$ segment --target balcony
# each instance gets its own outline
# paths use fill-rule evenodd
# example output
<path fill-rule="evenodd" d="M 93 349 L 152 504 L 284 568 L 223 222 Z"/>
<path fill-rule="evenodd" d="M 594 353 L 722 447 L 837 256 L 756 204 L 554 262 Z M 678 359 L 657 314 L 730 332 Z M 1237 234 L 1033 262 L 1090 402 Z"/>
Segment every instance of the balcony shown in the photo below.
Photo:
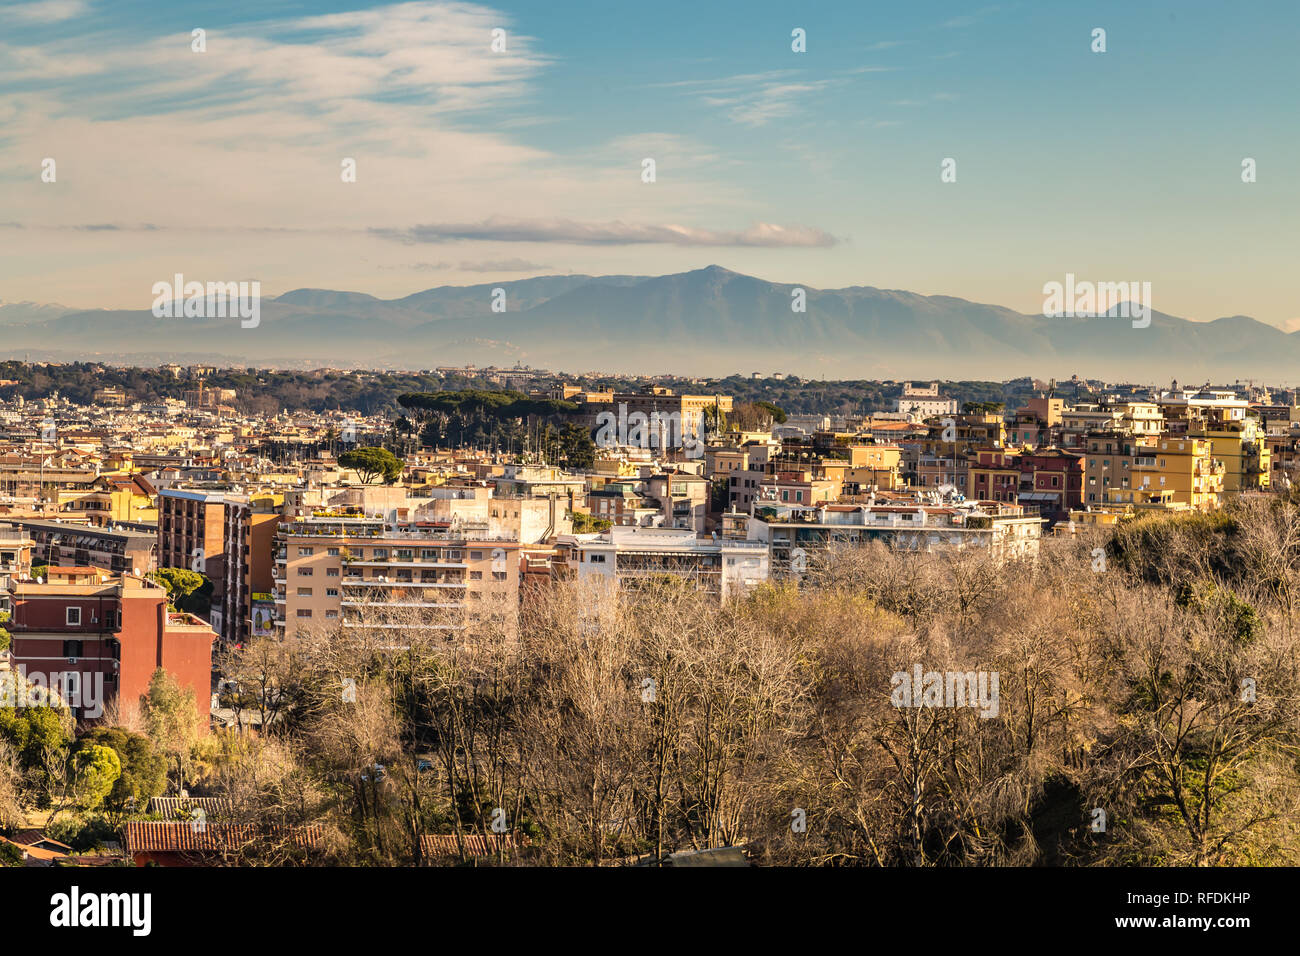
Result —
<path fill-rule="evenodd" d="M 456 609 L 464 607 L 464 602 L 385 601 L 360 601 L 344 598 L 340 603 L 342 607 L 379 609 L 388 608 L 427 608 Z"/>
<path fill-rule="evenodd" d="M 378 579 L 344 578 L 344 583 L 350 587 L 360 586 L 365 587 L 388 588 L 409 587 L 434 588 L 465 588 L 467 583 L 463 580 L 455 581 L 405 581 Z"/>

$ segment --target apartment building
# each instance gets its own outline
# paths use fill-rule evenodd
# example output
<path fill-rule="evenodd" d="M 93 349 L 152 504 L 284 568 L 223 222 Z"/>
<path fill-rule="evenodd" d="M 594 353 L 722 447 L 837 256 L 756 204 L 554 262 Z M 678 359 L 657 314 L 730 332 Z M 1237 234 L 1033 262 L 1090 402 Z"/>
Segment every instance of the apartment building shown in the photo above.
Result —
<path fill-rule="evenodd" d="M 282 522 L 277 532 L 273 574 L 277 634 L 288 637 L 304 627 L 367 627 L 450 629 L 462 627 L 464 614 L 479 614 L 478 608 L 518 606 L 521 544 L 517 534 L 507 534 L 501 523 L 460 521 L 455 528 L 430 522 L 390 523 L 381 518 L 323 512 Z"/>
<path fill-rule="evenodd" d="M 1008 428 L 1007 440 L 1012 446 L 1032 448 L 1053 445 L 1059 441 L 1064 424 L 1065 403 L 1063 399 L 1039 396 L 1028 400 L 1025 406 L 1015 412 Z"/>
<path fill-rule="evenodd" d="M 225 636 L 228 640 L 241 641 L 253 637 L 255 630 L 254 611 L 260 606 L 264 612 L 258 620 L 265 622 L 273 621 L 275 537 L 282 519 L 280 510 L 284 496 L 269 493 L 245 497 L 232 495 L 225 498 L 223 539 L 224 551 L 223 569 L 225 576 L 222 597 L 221 621 L 226 624 Z M 273 633 L 273 629 L 263 624 L 258 630 L 263 634 Z"/>
<path fill-rule="evenodd" d="M 683 443 L 690 438 L 704 439 L 705 431 L 705 414 L 714 410 L 724 416 L 733 410 L 733 400 L 731 396 L 678 394 L 666 387 L 653 386 L 640 393 L 615 393 L 610 400 L 591 401 L 583 408 L 587 413 L 589 427 L 595 430 L 612 415 L 616 424 L 615 430 L 619 438 L 618 444 L 635 444 L 633 433 L 638 426 L 643 430 L 645 443 L 649 448 L 670 459 L 683 456 Z"/>
<path fill-rule="evenodd" d="M 832 504 L 812 508 L 782 506 L 758 507 L 748 523 L 748 539 L 763 543 L 769 550 L 772 575 L 799 573 L 806 565 L 810 552 L 836 546 L 859 546 L 878 541 L 898 550 L 915 551 L 986 549 L 998 559 L 1036 555 L 1043 524 L 1037 515 L 1027 515 L 1016 503 L 968 502 L 959 505 L 927 504 L 852 505 Z"/>
<path fill-rule="evenodd" d="M 587 492 L 586 505 L 591 517 L 610 521 L 613 525 L 626 526 L 652 526 L 662 514 L 660 502 L 649 498 L 643 493 L 643 485 L 640 481 L 625 480 L 608 482 Z"/>
<path fill-rule="evenodd" d="M 206 575 L 213 583 L 210 619 L 212 626 L 225 641 L 233 640 L 238 632 L 238 621 L 227 621 L 224 614 L 225 562 L 225 492 L 192 489 L 168 488 L 159 492 L 159 519 L 157 535 L 158 566 L 189 569 Z"/>
<path fill-rule="evenodd" d="M 701 537 L 690 529 L 613 527 L 603 534 L 562 535 L 556 540 L 557 575 L 583 581 L 598 581 L 630 589 L 644 586 L 666 575 L 688 581 L 702 591 L 726 600 L 766 581 L 768 577 L 768 549 L 763 543 L 725 538 Z"/>
<path fill-rule="evenodd" d="M 60 515 L 82 518 L 95 525 L 107 526 L 117 522 L 157 522 L 158 513 L 155 504 L 157 489 L 142 475 L 100 475 L 87 487 L 57 491 L 57 509 Z"/>
<path fill-rule="evenodd" d="M 976 449 L 969 455 L 965 493 L 968 498 L 1003 503 L 1016 503 L 1019 499 L 1021 472 L 1017 455 L 1004 449 Z"/>
<path fill-rule="evenodd" d="M 1259 419 L 1251 417 L 1231 418 L 1212 413 L 1205 419 L 1191 423 L 1187 432 L 1189 437 L 1204 439 L 1209 443 L 1211 456 L 1224 464 L 1223 493 L 1235 494 L 1247 491 L 1267 491 L 1271 485 L 1272 467 L 1272 451 L 1265 428 Z"/>
<path fill-rule="evenodd" d="M 656 524 L 665 527 L 690 529 L 697 534 L 705 533 L 710 501 L 711 482 L 706 478 L 677 469 L 671 469 L 664 472 L 650 475 L 644 480 L 645 496 L 659 506 Z"/>
<path fill-rule="evenodd" d="M 0 610 L 8 610 L 10 606 L 10 598 L 9 589 L 14 581 L 28 578 L 31 572 L 34 541 L 26 531 L 12 525 L 0 524 Z"/>
<path fill-rule="evenodd" d="M 1218 507 L 1222 500 L 1225 478 L 1224 463 L 1213 457 L 1209 439 L 1170 435 L 1157 438 L 1153 444 L 1140 446 L 1142 454 L 1135 458 L 1130 469 L 1130 489 L 1148 493 L 1163 491 L 1170 493 L 1170 501 L 1186 503 L 1197 510 L 1208 510 Z"/>
<path fill-rule="evenodd" d="M 148 580 L 124 574 L 109 574 L 99 568 L 52 568 L 47 582 L 17 581 L 12 586 L 12 620 L 7 626 L 13 636 L 12 664 L 31 680 L 39 675 L 46 685 L 58 688 L 79 719 L 98 720 L 98 708 L 118 706 L 123 721 L 131 721 L 156 669 L 162 668 L 193 694 L 205 730 L 211 701 L 212 644 L 216 636 L 210 627 L 196 616 L 168 611 L 166 590 Z"/>
<path fill-rule="evenodd" d="M 842 490 L 842 482 L 831 478 L 816 478 L 812 469 L 783 469 L 761 478 L 755 500 L 755 507 L 774 502 L 783 504 L 808 505 L 837 500 Z"/>
<path fill-rule="evenodd" d="M 1133 466 L 1137 458 L 1147 456 L 1157 439 L 1153 437 L 1132 435 L 1122 431 L 1096 431 L 1086 436 L 1084 447 L 1084 482 L 1083 503 L 1088 506 L 1103 505 L 1110 500 L 1110 490 L 1126 490 L 1131 488 Z"/>
<path fill-rule="evenodd" d="M 130 529 L 99 527 L 76 521 L 12 518 L 9 523 L 27 533 L 33 540 L 32 561 L 34 565 L 62 565 L 89 566 L 116 573 L 145 574 L 157 568 L 157 535 Z"/>
<path fill-rule="evenodd" d="M 1030 452 L 1024 452 L 1017 456 L 1021 472 L 1019 503 L 1036 510 L 1051 522 L 1067 521 L 1070 510 L 1079 508 L 1082 503 L 1084 472 L 1084 455 L 1057 448 L 1049 447 Z"/>

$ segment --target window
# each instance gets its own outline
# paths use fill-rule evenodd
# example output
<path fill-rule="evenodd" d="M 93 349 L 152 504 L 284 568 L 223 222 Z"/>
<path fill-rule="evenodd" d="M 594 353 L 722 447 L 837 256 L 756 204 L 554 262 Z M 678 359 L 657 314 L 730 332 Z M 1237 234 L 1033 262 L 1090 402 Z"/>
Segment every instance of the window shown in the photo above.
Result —
<path fill-rule="evenodd" d="M 436 549 L 421 549 L 421 560 L 436 561 L 438 556 L 438 553 Z"/>
<path fill-rule="evenodd" d="M 80 640 L 67 640 L 63 642 L 63 656 L 70 658 L 78 658 L 83 656 L 83 642 Z"/>
<path fill-rule="evenodd" d="M 336 588 L 326 588 L 326 596 L 331 597 L 337 597 L 339 594 L 339 590 Z"/>
<path fill-rule="evenodd" d="M 326 610 L 325 615 L 326 619 L 338 619 L 338 610 Z"/>
<path fill-rule="evenodd" d="M 389 555 L 389 550 L 386 548 L 374 548 L 373 551 L 372 559 L 377 561 L 380 560 L 387 560 Z"/>
<path fill-rule="evenodd" d="M 470 560 L 483 560 L 483 552 L 480 550 L 470 550 Z"/>
<path fill-rule="evenodd" d="M 336 567 L 326 568 L 326 577 L 340 577 L 340 569 Z"/>
<path fill-rule="evenodd" d="M 336 547 L 330 547 L 327 551 L 328 556 L 340 556 L 340 549 Z"/>
<path fill-rule="evenodd" d="M 82 621 L 82 609 L 79 607 L 67 607 L 65 620 L 67 625 L 72 626 L 79 626 Z"/>
<path fill-rule="evenodd" d="M 298 608 L 295 615 L 299 618 L 310 618 L 312 615 L 312 610 L 308 608 Z"/>
<path fill-rule="evenodd" d="M 500 571 L 492 571 L 493 581 L 503 582 L 508 580 L 508 572 Z"/>
<path fill-rule="evenodd" d="M 314 554 L 314 548 L 310 547 L 299 547 L 298 552 L 299 556 L 309 556 Z"/>
<path fill-rule="evenodd" d="M 312 596 L 312 587 L 297 587 L 297 596 Z"/>
<path fill-rule="evenodd" d="M 298 576 L 312 576 L 314 568 L 308 567 L 301 567 L 297 569 Z"/>
<path fill-rule="evenodd" d="M 469 575 L 470 580 L 483 580 L 483 571 L 471 571 Z"/>

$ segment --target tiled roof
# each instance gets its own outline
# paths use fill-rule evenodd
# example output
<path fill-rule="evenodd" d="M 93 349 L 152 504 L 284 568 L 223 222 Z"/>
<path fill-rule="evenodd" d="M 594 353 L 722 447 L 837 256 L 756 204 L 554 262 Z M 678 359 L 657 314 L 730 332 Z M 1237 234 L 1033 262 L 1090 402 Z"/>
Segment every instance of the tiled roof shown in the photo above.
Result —
<path fill-rule="evenodd" d="M 231 852 L 249 844 L 259 837 L 289 838 L 297 847 L 318 847 L 323 840 L 320 825 L 260 828 L 248 825 L 207 824 L 200 826 L 187 822 L 136 822 L 126 823 L 122 828 L 123 846 L 127 852 L 195 852 L 216 853 Z"/>
<path fill-rule="evenodd" d="M 191 810 L 201 809 L 209 820 L 222 816 L 229 816 L 233 810 L 230 801 L 223 798 L 201 797 L 155 797 L 150 800 L 149 809 L 151 813 L 167 817 L 174 817 L 183 814 L 189 817 Z"/>
<path fill-rule="evenodd" d="M 502 836 L 487 836 L 479 834 L 464 834 L 462 838 L 467 856 L 488 856 L 497 853 L 499 849 L 513 850 L 531 843 L 526 835 L 521 839 L 513 834 Z M 421 839 L 421 851 L 425 857 L 458 856 L 460 852 L 456 834 L 426 834 Z"/>

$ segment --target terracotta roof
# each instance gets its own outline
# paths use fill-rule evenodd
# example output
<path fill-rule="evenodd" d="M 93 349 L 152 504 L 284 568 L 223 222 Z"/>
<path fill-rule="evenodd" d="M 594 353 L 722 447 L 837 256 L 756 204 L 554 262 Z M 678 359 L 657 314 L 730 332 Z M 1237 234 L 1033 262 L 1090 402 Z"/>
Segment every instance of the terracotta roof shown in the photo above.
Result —
<path fill-rule="evenodd" d="M 35 829 L 26 829 L 18 832 L 11 838 L 10 842 L 26 846 L 42 845 L 46 848 L 67 853 L 72 851 L 72 847 L 61 842 L 45 836 L 42 831 Z"/>
<path fill-rule="evenodd" d="M 526 835 L 520 838 L 513 834 L 502 836 L 487 836 L 479 834 L 464 834 L 462 838 L 467 856 L 487 856 L 495 854 L 502 847 L 508 850 L 513 850 L 531 843 Z M 426 834 L 421 839 L 421 851 L 425 857 L 458 856 L 459 851 L 456 834 Z"/>
<path fill-rule="evenodd" d="M 201 809 L 209 820 L 222 816 L 230 816 L 233 810 L 231 802 L 225 798 L 202 797 L 155 797 L 150 800 L 149 809 L 151 813 L 169 817 L 175 817 L 181 814 L 189 815 L 192 810 Z"/>
<path fill-rule="evenodd" d="M 318 847 L 322 841 L 322 832 L 319 824 L 291 828 L 278 826 L 263 828 L 247 825 L 207 824 L 200 826 L 187 822 L 137 822 L 126 823 L 122 828 L 123 846 L 127 852 L 187 852 L 220 853 L 234 851 L 251 843 L 260 836 L 288 837 L 299 847 Z"/>
<path fill-rule="evenodd" d="M 37 865 L 63 859 L 67 856 L 66 852 L 57 850 L 43 848 L 39 846 L 25 844 L 0 836 L 0 841 L 12 844 L 20 849 L 29 865 Z"/>

